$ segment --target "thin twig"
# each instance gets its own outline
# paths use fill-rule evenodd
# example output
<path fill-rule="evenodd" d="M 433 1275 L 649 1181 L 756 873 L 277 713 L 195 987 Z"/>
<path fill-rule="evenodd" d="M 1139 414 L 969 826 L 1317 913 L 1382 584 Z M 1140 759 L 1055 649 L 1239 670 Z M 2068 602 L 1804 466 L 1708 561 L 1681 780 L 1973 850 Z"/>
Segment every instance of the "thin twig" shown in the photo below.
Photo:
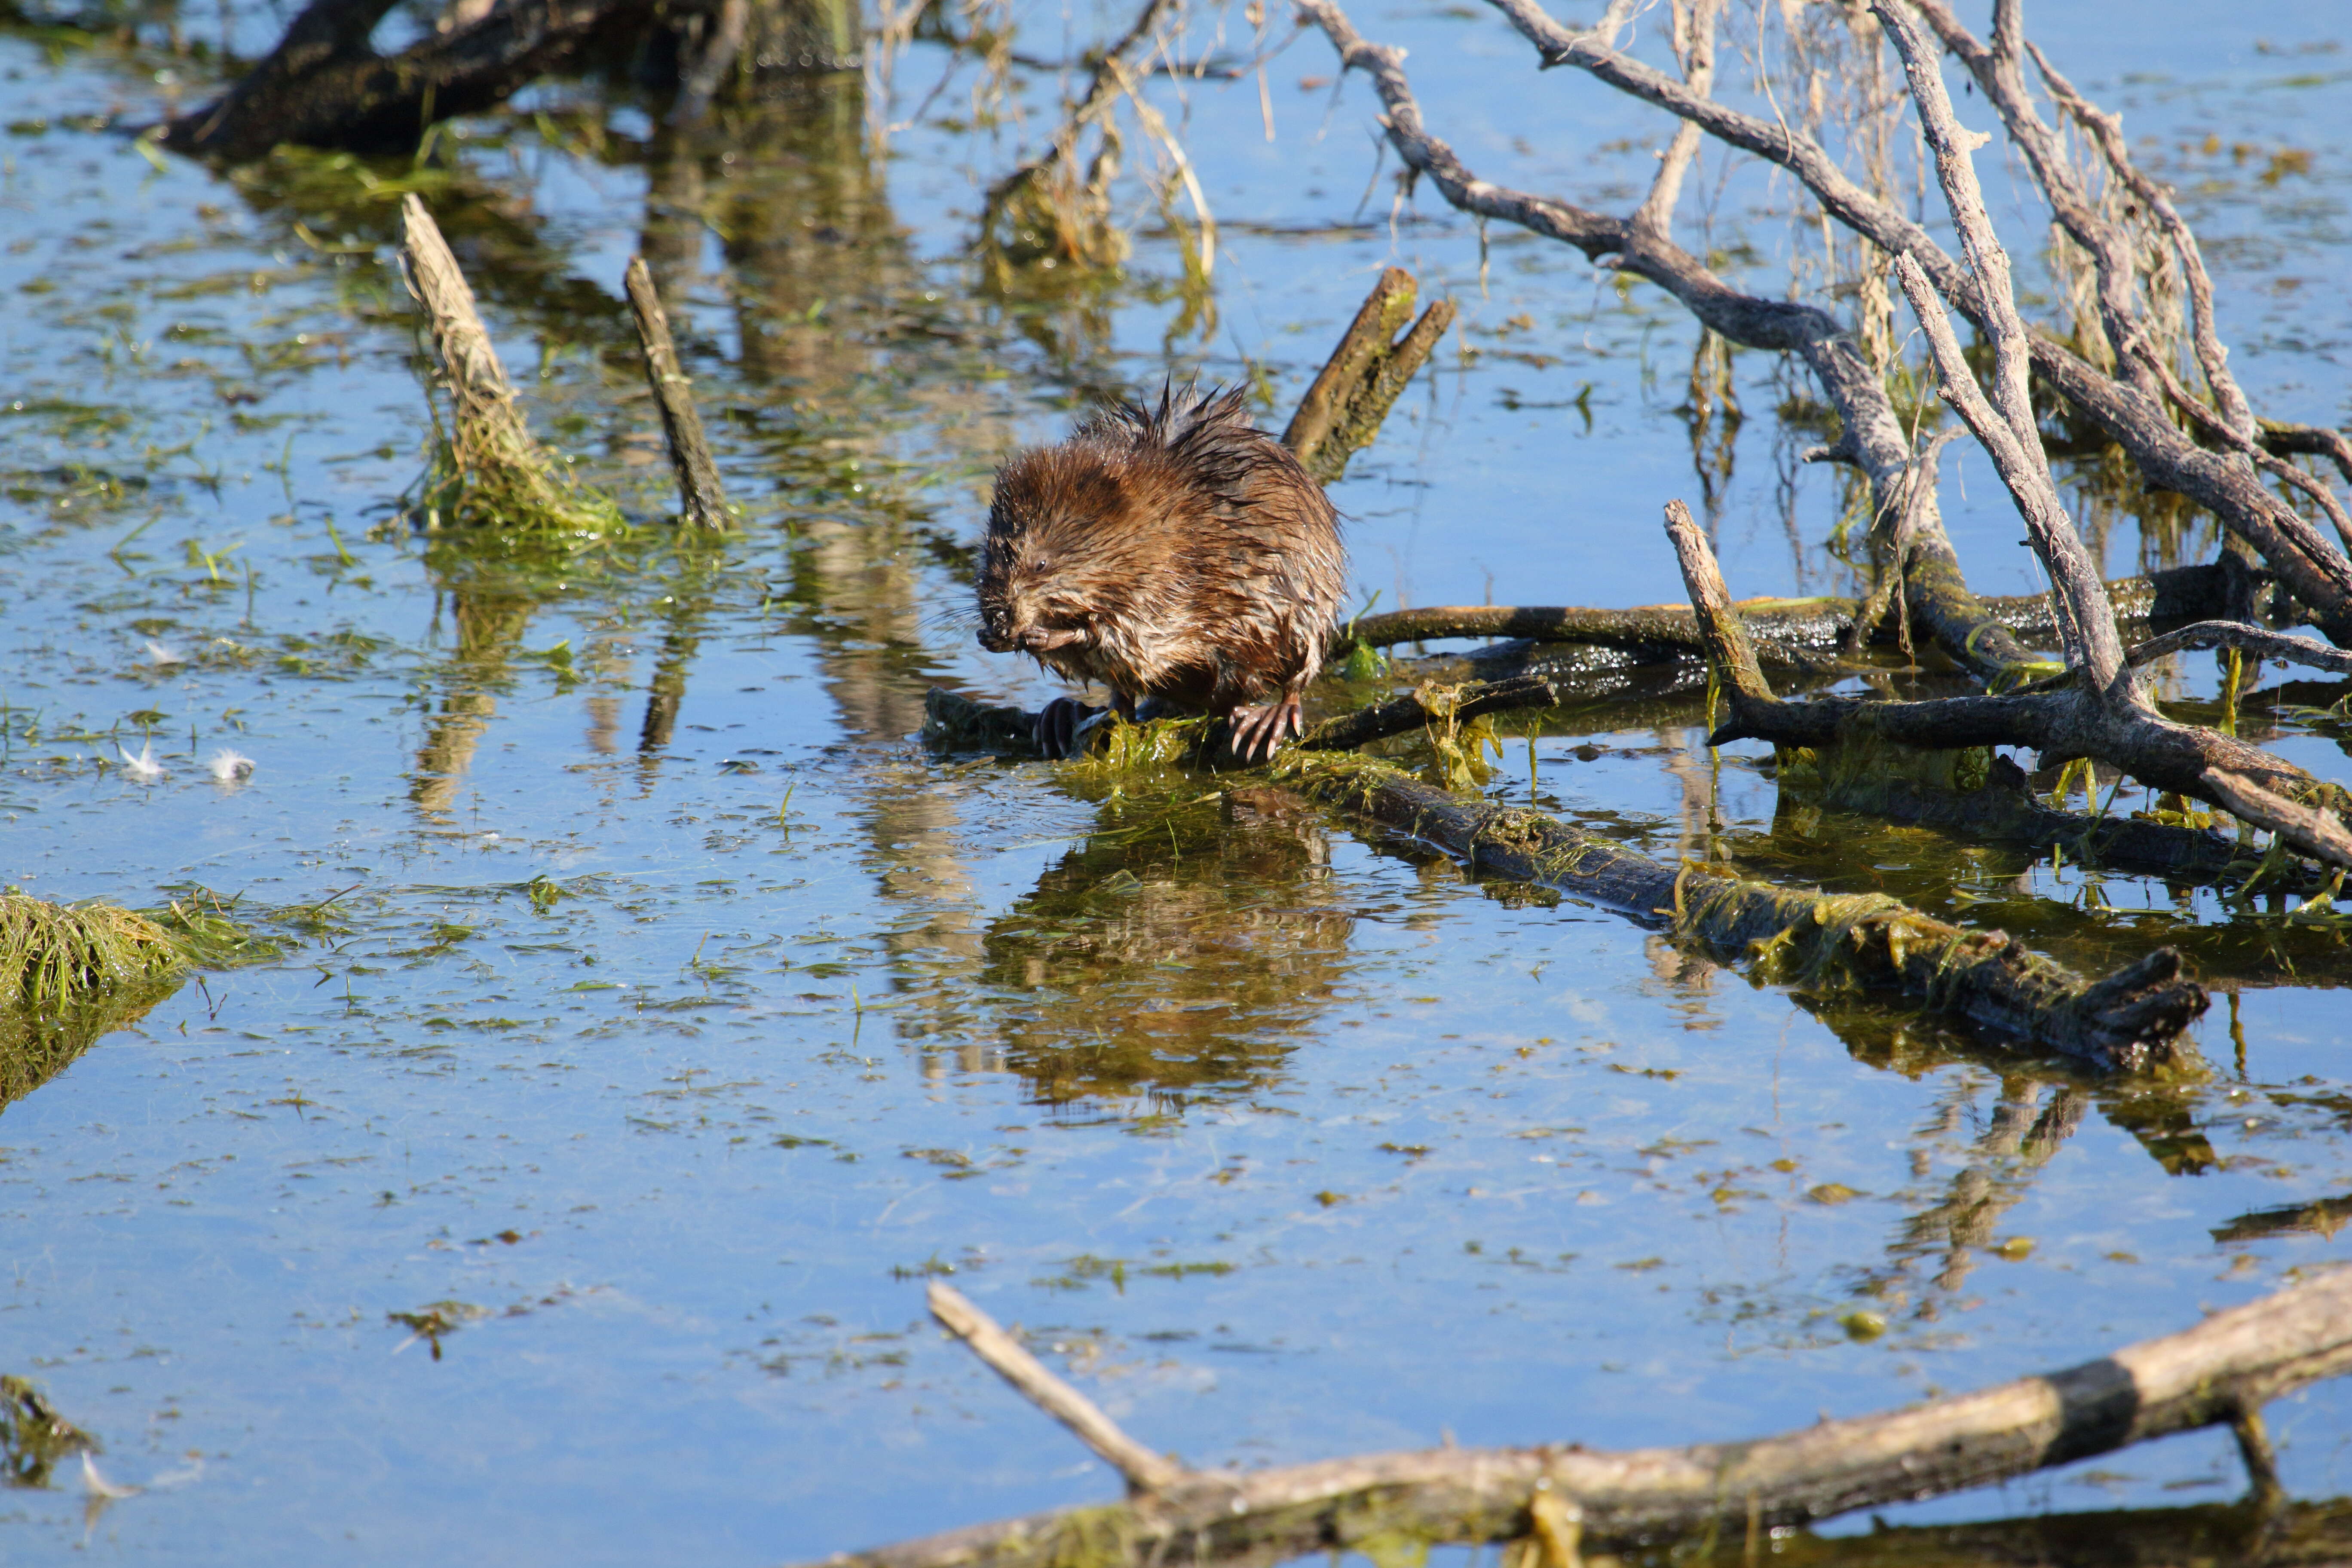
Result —
<path fill-rule="evenodd" d="M 936 1280 L 928 1287 L 928 1303 L 934 1317 L 1024 1397 L 1064 1425 L 1127 1479 L 1131 1493 L 1163 1492 L 1183 1481 L 1190 1473 L 1181 1466 L 1131 1439 L 1091 1401 L 1055 1375 L 994 1321 L 954 1289 Z"/>

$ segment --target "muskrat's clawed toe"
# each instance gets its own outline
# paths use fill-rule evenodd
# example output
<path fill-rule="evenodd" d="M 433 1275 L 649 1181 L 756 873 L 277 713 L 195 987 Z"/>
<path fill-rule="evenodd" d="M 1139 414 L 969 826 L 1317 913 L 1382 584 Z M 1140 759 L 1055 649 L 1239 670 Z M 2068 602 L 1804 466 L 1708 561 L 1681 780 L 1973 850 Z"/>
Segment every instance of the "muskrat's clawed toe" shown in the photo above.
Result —
<path fill-rule="evenodd" d="M 1052 699 L 1036 717 L 1034 729 L 1034 741 L 1043 755 L 1050 760 L 1059 760 L 1073 754 L 1076 748 L 1079 731 L 1085 721 L 1106 710 L 1066 697 Z"/>
<path fill-rule="evenodd" d="M 1231 735 L 1228 745 L 1241 762 L 1251 764 L 1270 761 L 1276 748 L 1284 739 L 1304 733 L 1300 706 L 1295 699 L 1260 706 L 1234 708 L 1230 716 Z"/>

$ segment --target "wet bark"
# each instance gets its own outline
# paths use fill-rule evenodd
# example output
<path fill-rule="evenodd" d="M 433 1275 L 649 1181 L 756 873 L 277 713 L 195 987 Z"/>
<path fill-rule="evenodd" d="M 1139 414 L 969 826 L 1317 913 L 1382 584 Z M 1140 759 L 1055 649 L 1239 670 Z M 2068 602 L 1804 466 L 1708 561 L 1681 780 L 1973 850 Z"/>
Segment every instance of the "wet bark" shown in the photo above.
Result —
<path fill-rule="evenodd" d="M 1503 637 L 1610 647 L 1652 658 L 1705 658 L 1706 646 L 1689 606 L 1676 604 L 1621 610 L 1537 605 L 1432 606 L 1365 615 L 1338 630 L 1334 640 L 1378 647 L 1410 642 L 1470 637 Z M 2118 621 L 2168 623 L 2236 618 L 2245 604 L 2238 569 L 2220 563 L 2171 569 L 2107 583 L 2105 588 Z M 1861 602 L 1836 596 L 1799 599 L 1750 598 L 1734 604 L 1761 657 L 1801 665 L 1846 645 L 1854 635 Z M 1976 598 L 1977 609 L 2021 639 L 2054 642 L 2059 624 L 2050 595 Z M 1873 640 L 1891 644 L 1896 639 L 1893 627 L 1881 622 Z"/>
<path fill-rule="evenodd" d="M 724 531 L 733 521 L 722 485 L 672 338 L 667 315 L 647 267 L 642 258 L 633 258 L 625 275 L 625 287 L 639 337 L 647 380 L 663 424 L 667 447 L 679 488 L 682 521 L 688 526 Z"/>
<path fill-rule="evenodd" d="M 1455 317 L 1453 301 L 1438 300 L 1400 337 L 1399 332 L 1412 318 L 1418 286 L 1412 274 L 1394 267 L 1386 268 L 1331 355 L 1302 397 L 1281 439 L 1315 479 L 1328 486 L 1342 478 L 1350 456 L 1371 443 L 1394 402 Z"/>
<path fill-rule="evenodd" d="M 857 14 L 852 0 L 499 0 L 477 18 L 386 56 L 369 41 L 396 0 L 311 0 L 269 54 L 217 100 L 163 123 L 157 139 L 172 150 L 236 163 L 257 159 L 281 142 L 380 153 L 411 151 L 433 123 L 493 108 L 530 81 L 575 63 L 592 50 L 627 53 L 665 27 L 686 34 L 664 53 L 674 88 L 689 115 L 698 114 L 714 93 L 760 93 L 781 79 L 857 68 L 861 59 Z"/>

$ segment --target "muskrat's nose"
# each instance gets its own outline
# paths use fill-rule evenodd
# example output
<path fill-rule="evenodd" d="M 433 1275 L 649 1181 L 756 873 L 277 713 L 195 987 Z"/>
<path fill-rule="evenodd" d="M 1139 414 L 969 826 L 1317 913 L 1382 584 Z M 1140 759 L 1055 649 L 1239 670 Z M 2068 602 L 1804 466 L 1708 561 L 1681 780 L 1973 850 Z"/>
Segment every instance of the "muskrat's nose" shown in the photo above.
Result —
<path fill-rule="evenodd" d="M 977 641 L 984 650 L 992 652 L 1003 652 L 1013 651 L 1015 645 L 1013 640 L 988 625 L 983 625 L 977 633 Z"/>

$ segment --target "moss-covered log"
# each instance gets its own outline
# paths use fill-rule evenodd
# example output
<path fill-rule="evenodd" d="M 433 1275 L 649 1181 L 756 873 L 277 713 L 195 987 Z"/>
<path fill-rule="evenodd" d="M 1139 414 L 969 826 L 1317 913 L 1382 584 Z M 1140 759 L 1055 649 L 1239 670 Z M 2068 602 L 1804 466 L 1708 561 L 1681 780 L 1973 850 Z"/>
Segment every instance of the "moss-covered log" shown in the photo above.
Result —
<path fill-rule="evenodd" d="M 2000 931 L 1968 931 L 1882 895 L 1781 889 L 1710 867 L 1666 864 L 1539 813 L 1462 799 L 1369 760 L 1301 760 L 1279 769 L 1299 791 L 1458 856 L 1475 868 L 1609 906 L 1722 955 L 1749 961 L 1759 979 L 1817 990 L 1863 986 L 1897 990 L 1933 1008 L 1966 1017 L 1991 1033 L 2107 1069 L 2138 1069 L 2171 1058 L 2178 1035 L 2208 1006 L 2204 989 L 2183 975 L 2178 952 L 2162 947 L 2096 983 L 2039 957 Z"/>
<path fill-rule="evenodd" d="M 1707 867 L 1669 865 L 1543 815 L 1454 795 L 1374 759 L 1299 746 L 1277 755 L 1272 776 L 1322 803 L 1460 857 L 1476 869 L 1604 905 L 1727 957 L 1750 961 L 1759 979 L 1811 989 L 1885 988 L 1973 1022 L 1991 1034 L 2108 1069 L 2136 1070 L 2171 1058 L 2179 1034 L 2207 1008 L 2206 992 L 2183 974 L 2177 952 L 2163 947 L 2095 984 L 2039 956 L 1999 931 L 1967 931 L 1884 896 L 1785 889 Z M 928 698 L 926 735 L 935 743 L 1028 752 L 1031 718 L 1018 710 L 986 708 L 936 688 Z M 1121 727 L 1114 765 L 1180 764 L 1200 754 L 1209 721 Z M 1342 734 L 1331 720 L 1308 736 Z"/>
<path fill-rule="evenodd" d="M 1327 485 L 1340 479 L 1353 453 L 1370 445 L 1401 392 L 1430 353 L 1457 312 L 1451 300 L 1438 300 L 1401 337 L 1398 331 L 1412 320 L 1418 285 L 1412 275 L 1393 266 L 1384 270 L 1335 350 L 1302 397 L 1281 439 L 1314 479 Z"/>

